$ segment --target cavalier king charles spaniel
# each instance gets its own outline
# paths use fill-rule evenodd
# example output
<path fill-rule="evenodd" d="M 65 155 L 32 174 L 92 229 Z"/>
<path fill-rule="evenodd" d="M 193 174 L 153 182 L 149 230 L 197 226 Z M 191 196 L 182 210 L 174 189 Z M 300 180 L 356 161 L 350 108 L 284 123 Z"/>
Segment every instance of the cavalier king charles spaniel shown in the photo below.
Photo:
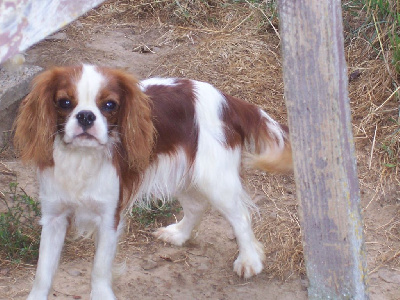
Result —
<path fill-rule="evenodd" d="M 57 67 L 41 73 L 34 79 L 31 91 L 21 104 L 15 127 L 15 145 L 23 161 L 37 165 L 42 215 L 40 223 L 42 227 L 39 259 L 34 283 L 28 299 L 33 300 L 47 299 L 58 264 L 67 229 L 71 225 L 81 234 L 94 234 L 96 248 L 91 278 L 91 299 L 115 299 L 112 287 L 112 266 L 125 214 L 132 206 L 141 201 L 178 199 L 183 208 L 184 216 L 179 222 L 157 230 L 154 235 L 163 241 L 180 246 L 190 239 L 192 231 L 200 222 L 203 214 L 210 203 L 225 217 L 233 228 L 239 248 L 239 254 L 233 265 L 234 271 L 246 279 L 263 271 L 264 249 L 252 232 L 250 209 L 253 205 L 242 184 L 240 172 L 242 167 L 252 167 L 271 172 L 292 171 L 292 156 L 287 127 L 281 125 L 256 106 L 223 93 L 208 83 L 185 79 L 167 78 L 154 78 L 141 81 L 122 71 L 90 65 L 81 65 L 74 67 Z"/>

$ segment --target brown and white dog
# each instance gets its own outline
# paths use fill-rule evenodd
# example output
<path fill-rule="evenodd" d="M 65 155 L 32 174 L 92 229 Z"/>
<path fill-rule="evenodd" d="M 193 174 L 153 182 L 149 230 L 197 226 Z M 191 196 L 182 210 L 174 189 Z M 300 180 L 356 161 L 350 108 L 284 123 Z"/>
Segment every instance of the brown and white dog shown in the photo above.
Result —
<path fill-rule="evenodd" d="M 239 248 L 239 254 L 234 264 L 234 271 L 240 276 L 247 278 L 262 272 L 264 256 L 262 245 L 254 238 L 249 210 L 252 201 L 242 186 L 240 170 L 243 165 L 274 172 L 289 171 L 292 167 L 291 150 L 286 127 L 280 125 L 265 112 L 253 105 L 220 92 L 210 84 L 193 80 L 152 78 L 139 82 L 126 72 L 90 65 L 83 65 L 75 67 L 59 67 L 43 72 L 35 78 L 30 94 L 23 101 L 16 121 L 15 144 L 23 161 L 33 162 L 38 168 L 42 214 L 42 230 L 39 260 L 34 284 L 28 299 L 46 300 L 57 268 L 68 225 L 75 226 L 80 234 L 95 232 L 96 250 L 91 278 L 91 299 L 115 299 L 111 286 L 112 266 L 125 212 L 135 202 L 153 198 L 169 199 L 173 196 L 179 200 L 183 208 L 184 216 L 181 222 L 156 230 L 155 237 L 175 245 L 181 245 L 188 240 L 209 204 L 213 205 L 229 222 L 233 228 Z"/>

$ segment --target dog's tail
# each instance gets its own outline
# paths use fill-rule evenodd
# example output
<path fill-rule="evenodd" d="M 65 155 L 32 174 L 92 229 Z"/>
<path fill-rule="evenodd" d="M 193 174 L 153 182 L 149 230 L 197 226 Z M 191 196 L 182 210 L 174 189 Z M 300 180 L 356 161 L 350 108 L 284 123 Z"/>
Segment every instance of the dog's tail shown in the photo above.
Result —
<path fill-rule="evenodd" d="M 246 167 L 258 169 L 272 173 L 289 173 L 293 171 L 292 150 L 289 138 L 289 131 L 287 126 L 280 124 L 271 118 L 268 114 L 261 110 L 260 111 L 260 119 L 254 131 L 246 138 L 246 150 L 243 161 Z"/>

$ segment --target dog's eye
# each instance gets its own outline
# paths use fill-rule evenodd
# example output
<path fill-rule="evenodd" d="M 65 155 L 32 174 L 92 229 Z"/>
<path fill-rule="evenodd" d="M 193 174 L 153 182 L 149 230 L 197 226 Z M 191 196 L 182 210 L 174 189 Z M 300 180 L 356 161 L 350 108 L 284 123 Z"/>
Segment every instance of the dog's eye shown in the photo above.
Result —
<path fill-rule="evenodd" d="M 68 109 L 72 108 L 72 101 L 66 98 L 62 98 L 58 100 L 58 106 L 63 109 Z"/>
<path fill-rule="evenodd" d="M 106 102 L 102 105 L 102 109 L 105 111 L 110 112 L 115 110 L 117 106 L 117 103 L 114 101 L 110 100 Z"/>

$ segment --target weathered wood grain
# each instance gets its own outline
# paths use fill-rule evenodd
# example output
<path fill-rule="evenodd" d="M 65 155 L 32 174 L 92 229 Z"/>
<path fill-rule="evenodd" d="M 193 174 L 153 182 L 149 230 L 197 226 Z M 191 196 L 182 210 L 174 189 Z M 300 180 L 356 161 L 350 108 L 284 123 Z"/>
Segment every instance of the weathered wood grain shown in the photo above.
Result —
<path fill-rule="evenodd" d="M 83 1 L 77 0 L 2 0 L 0 3 L 0 63 L 20 52 L 22 52 L 32 45 L 66 25 L 86 12 L 104 1 L 105 0 L 87 0 Z"/>
<path fill-rule="evenodd" d="M 309 299 L 367 299 L 366 280 L 366 267 L 364 253 L 362 220 L 360 214 L 360 200 L 348 94 L 347 71 L 344 53 L 341 6 L 341 0 L 280 0 L 279 6 L 283 59 L 285 93 L 294 157 L 297 196 L 300 202 L 303 239 L 307 273 L 309 280 Z"/>

